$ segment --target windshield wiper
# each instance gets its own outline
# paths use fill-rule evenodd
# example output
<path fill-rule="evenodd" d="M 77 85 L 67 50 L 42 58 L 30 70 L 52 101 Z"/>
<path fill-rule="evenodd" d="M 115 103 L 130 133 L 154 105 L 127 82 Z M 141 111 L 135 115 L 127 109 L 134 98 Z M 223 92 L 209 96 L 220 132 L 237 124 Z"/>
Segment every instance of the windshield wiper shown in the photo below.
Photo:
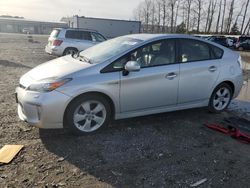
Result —
<path fill-rule="evenodd" d="M 86 62 L 92 64 L 91 60 L 88 58 L 84 56 L 81 56 L 80 54 L 79 59 L 81 61 Z"/>

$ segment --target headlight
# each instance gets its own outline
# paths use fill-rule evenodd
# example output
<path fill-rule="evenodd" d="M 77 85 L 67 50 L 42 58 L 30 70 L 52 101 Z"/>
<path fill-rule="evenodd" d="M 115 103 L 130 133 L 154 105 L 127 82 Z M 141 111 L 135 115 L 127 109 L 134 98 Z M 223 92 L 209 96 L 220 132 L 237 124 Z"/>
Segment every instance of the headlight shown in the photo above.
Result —
<path fill-rule="evenodd" d="M 71 78 L 67 78 L 65 79 L 54 81 L 44 82 L 46 81 L 35 83 L 36 84 L 31 84 L 27 89 L 27 90 L 41 92 L 49 92 L 54 90 L 72 80 Z"/>

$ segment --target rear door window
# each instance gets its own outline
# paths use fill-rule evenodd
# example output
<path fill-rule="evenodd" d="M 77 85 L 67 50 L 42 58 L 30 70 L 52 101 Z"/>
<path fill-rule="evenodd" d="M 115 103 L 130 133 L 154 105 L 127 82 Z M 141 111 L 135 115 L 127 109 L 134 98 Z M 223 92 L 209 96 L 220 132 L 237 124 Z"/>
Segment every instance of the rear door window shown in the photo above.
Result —
<path fill-rule="evenodd" d="M 197 40 L 184 39 L 180 39 L 182 40 L 179 40 L 180 50 L 180 62 L 189 62 L 198 61 L 209 60 L 210 58 L 210 50 L 209 46 L 205 43 Z"/>
<path fill-rule="evenodd" d="M 71 30 L 67 30 L 65 36 L 65 38 L 76 39 L 81 39 L 81 33 L 78 31 Z"/>

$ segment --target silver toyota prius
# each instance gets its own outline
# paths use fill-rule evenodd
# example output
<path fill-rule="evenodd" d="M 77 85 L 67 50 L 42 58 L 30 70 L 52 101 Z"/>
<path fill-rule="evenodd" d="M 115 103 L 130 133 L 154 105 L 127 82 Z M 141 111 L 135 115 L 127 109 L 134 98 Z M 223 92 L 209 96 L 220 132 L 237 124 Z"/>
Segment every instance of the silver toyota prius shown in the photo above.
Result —
<path fill-rule="evenodd" d="M 21 120 L 25 121 L 34 126 L 41 128 L 66 128 L 76 134 L 84 134 L 94 132 L 108 125 L 111 119 L 119 119 L 178 110 L 207 106 L 209 111 L 217 113 L 227 108 L 233 98 L 237 97 L 241 89 L 243 82 L 241 59 L 239 54 L 218 44 L 186 35 L 146 34 L 138 34 L 124 36 L 109 40 L 81 52 L 74 56 L 69 55 L 47 62 L 36 67 L 21 77 L 19 85 L 16 89 L 16 98 L 18 106 L 18 114 Z"/>

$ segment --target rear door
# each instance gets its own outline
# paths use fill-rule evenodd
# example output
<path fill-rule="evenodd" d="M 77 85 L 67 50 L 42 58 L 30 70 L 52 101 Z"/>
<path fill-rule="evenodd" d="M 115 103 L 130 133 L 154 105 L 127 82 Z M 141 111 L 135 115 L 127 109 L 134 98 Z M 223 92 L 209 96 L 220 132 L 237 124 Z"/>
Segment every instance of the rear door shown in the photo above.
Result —
<path fill-rule="evenodd" d="M 91 33 L 92 32 L 86 31 L 80 31 L 80 35 L 79 46 L 79 51 L 85 50 L 86 49 L 94 45 L 95 43 L 92 38 Z"/>
<path fill-rule="evenodd" d="M 86 31 L 76 30 L 67 30 L 65 36 L 67 43 L 67 47 L 74 47 L 78 49 L 78 51 L 81 51 L 86 49 L 93 45 L 92 40 L 90 33 L 91 32 Z"/>
<path fill-rule="evenodd" d="M 209 98 L 211 94 L 213 88 L 218 78 L 220 71 L 220 59 L 223 55 L 223 51 L 219 48 L 208 44 L 204 42 L 192 39 L 179 39 L 178 42 L 179 52 L 180 72 L 178 104 L 183 104 L 187 103 L 198 102 Z"/>

